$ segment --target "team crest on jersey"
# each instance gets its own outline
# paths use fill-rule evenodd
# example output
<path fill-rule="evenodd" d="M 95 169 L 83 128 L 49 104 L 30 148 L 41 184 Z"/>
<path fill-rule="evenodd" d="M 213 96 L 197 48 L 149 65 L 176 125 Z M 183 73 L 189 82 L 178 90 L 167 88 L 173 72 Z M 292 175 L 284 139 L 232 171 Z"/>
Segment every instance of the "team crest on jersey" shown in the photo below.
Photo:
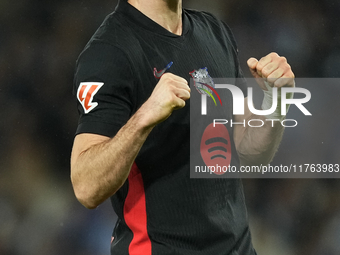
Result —
<path fill-rule="evenodd" d="M 217 105 L 216 101 L 212 93 L 216 94 L 216 95 L 219 100 L 221 105 L 222 105 L 222 103 L 220 97 L 215 89 L 215 85 L 213 80 L 209 74 L 208 71 L 207 67 L 203 68 L 198 69 L 200 70 L 195 70 L 189 73 L 192 77 L 194 81 L 194 85 L 198 92 L 201 94 L 207 95 L 208 97 L 212 98 L 215 104 L 216 105 Z"/>
<path fill-rule="evenodd" d="M 85 114 L 89 113 L 91 111 L 96 107 L 98 106 L 98 102 L 93 102 L 93 98 L 95 95 L 104 84 L 105 83 L 93 82 L 81 82 L 79 86 L 77 93 L 77 97 L 84 110 Z"/>

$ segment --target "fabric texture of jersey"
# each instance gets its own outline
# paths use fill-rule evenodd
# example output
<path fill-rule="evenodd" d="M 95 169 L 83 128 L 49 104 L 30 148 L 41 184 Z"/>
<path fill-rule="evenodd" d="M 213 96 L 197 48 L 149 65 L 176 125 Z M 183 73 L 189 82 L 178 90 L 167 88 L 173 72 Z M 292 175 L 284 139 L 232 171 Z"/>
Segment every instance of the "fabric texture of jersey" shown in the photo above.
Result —
<path fill-rule="evenodd" d="M 237 179 L 190 179 L 189 167 L 190 119 L 190 99 L 184 108 L 173 112 L 169 118 L 155 127 L 143 145 L 134 163 L 127 181 L 111 199 L 113 207 L 118 217 L 114 231 L 111 252 L 116 255 L 146 255 L 150 254 L 159 255 L 181 254 L 190 255 L 252 255 L 256 253 L 252 247 L 241 180 Z M 209 13 L 183 9 L 183 34 L 179 36 L 171 33 L 141 13 L 125 1 L 121 0 L 115 11 L 107 17 L 86 46 L 78 59 L 74 83 L 74 91 L 78 98 L 79 122 L 76 134 L 91 133 L 113 137 L 119 130 L 149 97 L 159 80 L 154 74 L 154 69 L 160 72 L 173 62 L 166 72 L 170 72 L 191 81 L 190 72 L 207 67 L 210 76 L 218 78 L 226 77 L 237 78 L 243 77 L 239 67 L 236 44 L 229 28 Z M 228 117 L 232 119 L 232 97 L 226 105 Z M 104 84 L 99 88 L 80 88 L 80 84 Z M 232 141 L 233 156 L 232 165 L 240 164 Z M 246 83 L 238 84 L 246 96 Z M 89 112 L 85 113 L 84 106 L 93 105 Z M 232 128 L 229 132 L 232 138 Z"/>

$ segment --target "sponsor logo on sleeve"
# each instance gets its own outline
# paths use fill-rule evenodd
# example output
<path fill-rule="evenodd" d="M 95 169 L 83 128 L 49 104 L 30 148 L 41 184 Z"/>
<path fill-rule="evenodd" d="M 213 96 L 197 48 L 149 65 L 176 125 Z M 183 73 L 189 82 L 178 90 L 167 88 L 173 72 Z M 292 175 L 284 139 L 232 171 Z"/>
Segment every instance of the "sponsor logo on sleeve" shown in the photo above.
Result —
<path fill-rule="evenodd" d="M 87 114 L 91 111 L 96 107 L 98 106 L 98 102 L 93 102 L 93 98 L 100 89 L 104 84 L 105 83 L 93 82 L 81 82 L 79 86 L 77 93 L 77 98 L 81 104 L 84 110 L 85 114 Z"/>

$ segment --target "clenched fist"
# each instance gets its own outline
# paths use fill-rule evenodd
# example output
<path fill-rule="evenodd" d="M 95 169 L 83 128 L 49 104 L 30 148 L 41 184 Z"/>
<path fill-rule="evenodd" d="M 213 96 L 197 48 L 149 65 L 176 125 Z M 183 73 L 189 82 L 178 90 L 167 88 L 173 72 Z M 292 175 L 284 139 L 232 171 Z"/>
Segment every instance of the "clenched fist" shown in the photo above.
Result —
<path fill-rule="evenodd" d="M 267 81 L 271 87 L 276 87 L 280 88 L 285 86 L 294 87 L 295 82 L 294 81 L 295 76 L 291 69 L 291 66 L 287 63 L 287 59 L 285 57 L 281 57 L 276 53 L 271 53 L 266 56 L 262 58 L 258 61 L 258 60 L 254 58 L 250 58 L 247 63 L 252 74 L 257 80 L 257 82 L 263 90 L 267 90 L 266 86 L 263 81 Z"/>
<path fill-rule="evenodd" d="M 187 81 L 183 78 L 170 73 L 163 74 L 148 100 L 144 103 L 140 109 L 140 111 L 143 111 L 144 120 L 146 121 L 146 125 L 151 126 L 155 125 L 165 120 L 172 114 L 173 110 L 179 109 L 185 107 L 185 101 L 190 98 L 190 88 Z"/>

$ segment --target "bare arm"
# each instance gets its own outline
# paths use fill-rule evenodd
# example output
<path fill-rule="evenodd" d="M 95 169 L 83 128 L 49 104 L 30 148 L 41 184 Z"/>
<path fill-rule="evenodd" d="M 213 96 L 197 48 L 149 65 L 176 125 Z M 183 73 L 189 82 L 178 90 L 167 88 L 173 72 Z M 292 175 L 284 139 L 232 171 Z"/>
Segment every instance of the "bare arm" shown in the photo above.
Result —
<path fill-rule="evenodd" d="M 255 165 L 266 164 L 270 163 L 274 156 L 277 150 L 282 139 L 284 128 L 279 122 L 273 122 L 274 124 L 272 128 L 272 122 L 268 121 L 265 121 L 265 117 L 256 115 L 250 112 L 247 103 L 247 98 L 245 98 L 245 116 L 239 115 L 235 115 L 235 122 L 243 122 L 244 119 L 247 124 L 249 119 L 261 119 L 265 124 L 261 127 L 253 127 L 238 125 L 234 126 L 234 139 L 236 147 L 240 160 L 241 165 Z"/>
<path fill-rule="evenodd" d="M 76 136 L 72 152 L 71 161 L 71 178 L 75 194 L 79 201 L 87 208 L 94 208 L 104 201 L 110 196 L 114 194 L 123 184 L 127 178 L 131 167 L 142 145 L 153 128 L 144 126 L 140 122 L 141 116 L 137 113 L 132 117 L 124 127 L 117 133 L 115 137 L 111 139 L 107 137 L 93 134 L 80 134 Z"/>
<path fill-rule="evenodd" d="M 266 121 L 264 116 L 258 116 L 250 112 L 246 97 L 245 102 L 245 116 L 235 115 L 235 122 L 242 122 L 245 118 L 246 122 L 251 119 L 261 119 L 265 124 L 261 127 L 253 127 L 238 125 L 234 127 L 234 137 L 235 143 L 239 156 L 241 165 L 253 165 L 268 164 L 273 158 L 277 150 L 282 139 L 284 128 L 279 122 Z M 279 56 L 275 53 L 270 53 L 259 61 L 253 58 L 248 60 L 248 65 L 253 76 L 258 79 L 258 83 L 262 90 L 267 90 L 267 89 L 263 81 L 264 78 L 272 87 L 294 86 L 294 74 L 291 69 L 285 58 Z"/>
<path fill-rule="evenodd" d="M 129 174 L 132 165 L 140 149 L 154 126 L 168 118 L 171 114 L 173 110 L 181 108 L 185 106 L 185 102 L 190 96 L 190 89 L 185 79 L 171 74 L 164 74 L 150 97 L 112 139 L 107 137 L 93 134 L 80 134 L 75 137 L 71 158 L 71 178 L 75 194 L 79 201 L 87 208 L 95 208 L 111 196 L 123 185 Z"/>

